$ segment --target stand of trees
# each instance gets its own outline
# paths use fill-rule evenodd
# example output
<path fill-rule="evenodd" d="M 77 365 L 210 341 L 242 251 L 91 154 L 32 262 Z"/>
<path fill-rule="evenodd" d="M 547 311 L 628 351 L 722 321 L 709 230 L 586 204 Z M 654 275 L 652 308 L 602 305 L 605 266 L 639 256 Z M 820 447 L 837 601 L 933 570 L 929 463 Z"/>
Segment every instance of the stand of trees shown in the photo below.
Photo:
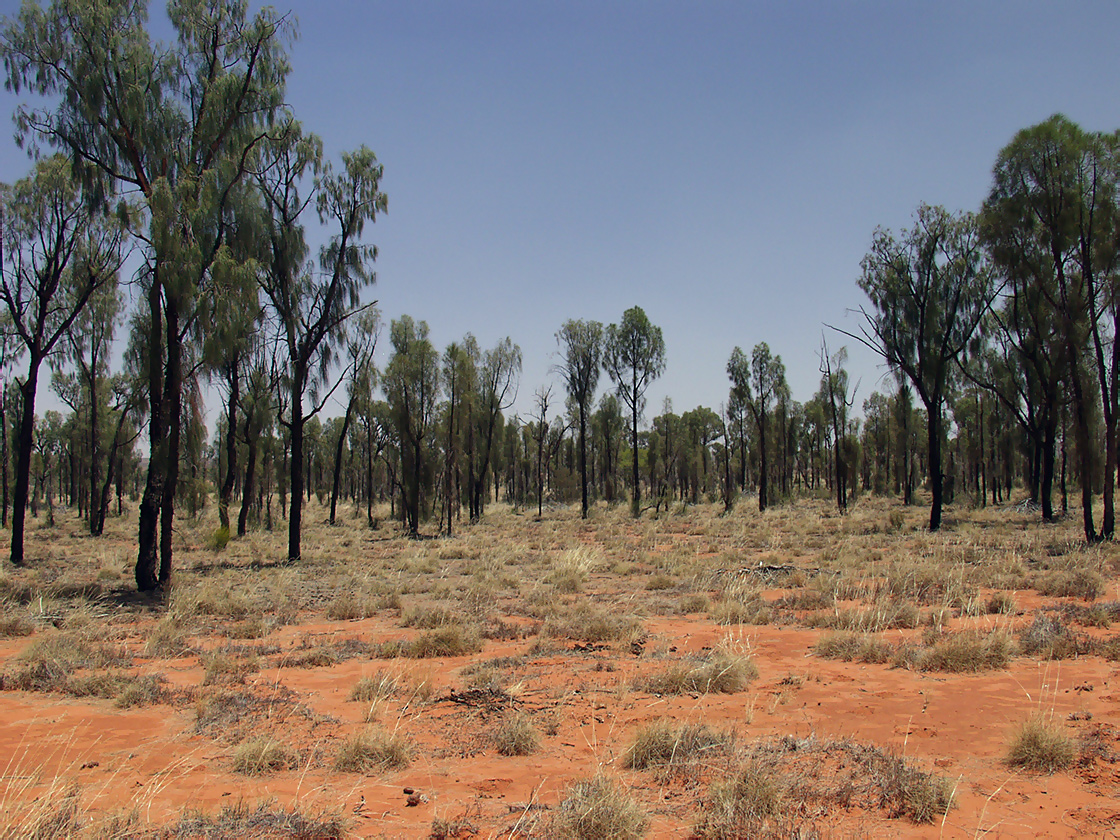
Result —
<path fill-rule="evenodd" d="M 583 517 L 628 495 L 633 513 L 721 499 L 729 511 L 736 497 L 754 492 L 760 512 L 802 494 L 833 498 L 842 513 L 860 493 L 892 494 L 911 505 L 928 489 L 931 530 L 941 527 L 946 504 L 1007 504 L 1020 486 L 1047 521 L 1068 508 L 1070 487 L 1077 487 L 1086 540 L 1114 538 L 1120 396 L 1120 209 L 1118 135 L 1086 132 L 1060 115 L 1018 133 L 997 157 L 991 193 L 976 214 L 921 205 L 908 229 L 875 231 L 857 283 L 867 298 L 862 329 L 849 337 L 878 351 L 893 373 L 893 386 L 864 398 L 858 418 L 844 350 L 821 345 L 820 389 L 803 404 L 792 398 L 782 360 L 764 340 L 732 351 L 726 367 L 731 386 L 722 405 L 647 416 L 647 389 L 666 369 L 662 331 L 635 305 L 615 324 L 567 319 L 556 333 L 565 404 L 543 383 L 529 417 L 508 416 L 521 384 L 522 352 L 509 336 L 485 351 L 470 333 L 439 352 L 425 323 L 404 315 L 389 324 L 390 355 L 382 371 L 372 361 L 380 320 L 369 295 L 376 253 L 367 228 L 388 209 L 379 161 L 364 145 L 333 165 L 283 101 L 293 23 L 269 9 L 251 16 L 242 0 L 169 3 L 175 41 L 152 40 L 143 4 L 53 2 L 44 7 L 29 2 L 0 28 L 0 47 L 11 89 L 42 97 L 42 108 L 22 107 L 15 118 L 21 141 L 46 150 L 26 177 L 0 193 L 0 517 L 12 526 L 10 560 L 23 564 L 26 520 L 67 504 L 84 517 L 94 538 L 131 503 L 138 510 L 136 584 L 147 591 L 170 581 L 176 507 L 196 514 L 215 496 L 223 538 L 249 531 L 286 521 L 288 562 L 299 561 L 304 506 L 317 496 L 335 522 L 351 516 L 379 528 L 376 506 L 384 504 L 410 535 L 478 522 L 496 499 L 524 507 L 579 500 Z M 223 407 L 211 442 L 200 411 L 205 382 L 220 386 Z M 45 373 L 68 412 L 36 413 L 36 396 Z M 320 224 L 328 242 L 313 256 L 306 225 Z M 123 281 L 139 289 L 135 310 L 124 313 Z M 114 342 L 128 345 L 118 370 L 111 370 Z"/>

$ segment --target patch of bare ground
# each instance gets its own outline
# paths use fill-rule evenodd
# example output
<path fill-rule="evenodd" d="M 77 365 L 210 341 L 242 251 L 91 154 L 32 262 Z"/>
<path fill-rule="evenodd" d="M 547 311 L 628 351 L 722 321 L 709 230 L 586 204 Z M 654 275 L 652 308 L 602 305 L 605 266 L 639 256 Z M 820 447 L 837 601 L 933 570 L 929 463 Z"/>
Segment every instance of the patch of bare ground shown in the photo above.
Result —
<path fill-rule="evenodd" d="M 217 518 L 212 506 L 177 528 L 177 570 L 172 588 L 152 597 L 131 590 L 135 518 L 113 519 L 104 538 L 87 537 L 78 518 L 59 512 L 55 528 L 32 522 L 26 568 L 0 570 L 0 837 L 866 837 L 1085 836 L 1112 830 L 1120 816 L 1120 630 L 1120 549 L 1110 544 L 1084 547 L 1072 520 L 1046 526 L 1015 508 L 949 508 L 941 533 L 923 531 L 924 510 L 862 496 L 843 517 L 824 500 L 802 500 L 760 514 L 745 502 L 726 515 L 716 506 L 675 504 L 634 521 L 624 507 L 596 506 L 585 523 L 575 507 L 553 506 L 541 518 L 497 504 L 451 538 L 409 540 L 379 511 L 380 528 L 368 529 L 363 515 L 330 528 L 312 501 L 302 561 L 284 565 L 285 533 L 261 531 L 210 549 Z"/>

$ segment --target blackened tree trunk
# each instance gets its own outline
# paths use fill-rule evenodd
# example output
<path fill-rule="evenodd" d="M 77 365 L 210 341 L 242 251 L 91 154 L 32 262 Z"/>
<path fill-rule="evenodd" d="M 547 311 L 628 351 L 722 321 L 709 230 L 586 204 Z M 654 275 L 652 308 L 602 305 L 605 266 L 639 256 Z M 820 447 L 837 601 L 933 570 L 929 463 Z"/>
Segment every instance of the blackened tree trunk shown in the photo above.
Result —
<path fill-rule="evenodd" d="M 336 446 L 331 496 L 329 521 L 332 526 L 336 523 L 336 506 L 339 493 L 343 450 L 348 430 L 351 423 L 356 396 L 356 388 L 348 401 L 343 423 Z"/>
<path fill-rule="evenodd" d="M 302 373 L 297 367 L 291 390 L 291 416 L 290 420 L 291 450 L 289 529 L 288 562 L 297 562 L 301 555 L 301 537 L 302 509 L 304 486 L 304 423 L 302 399 L 304 387 Z"/>
<path fill-rule="evenodd" d="M 235 353 L 233 358 L 228 361 L 225 366 L 229 390 L 227 410 L 226 463 L 226 474 L 219 494 L 219 512 L 220 526 L 228 531 L 230 526 L 229 509 L 234 489 L 237 466 L 237 408 L 239 400 L 239 378 L 240 366 L 238 357 Z"/>
<path fill-rule="evenodd" d="M 157 274 L 152 281 L 152 286 L 148 293 L 149 315 L 148 329 L 149 425 L 150 453 L 146 482 L 139 509 L 138 552 L 135 574 L 138 589 L 145 592 L 155 590 L 159 584 L 157 558 L 159 547 L 158 529 L 168 455 L 167 423 L 161 365 L 163 358 L 163 321 L 161 292 Z"/>
<path fill-rule="evenodd" d="M 21 397 L 21 410 L 18 434 L 18 445 L 12 516 L 11 562 L 16 565 L 22 565 L 24 561 L 24 540 L 26 509 L 28 504 L 30 483 L 30 467 L 33 439 L 34 404 L 38 378 L 38 370 L 41 360 L 33 356 L 30 363 L 27 379 L 19 385 Z"/>
<path fill-rule="evenodd" d="M 929 528 L 932 533 L 940 529 L 942 518 L 943 496 L 943 478 L 941 454 L 942 432 L 942 414 L 940 404 L 927 405 L 928 419 L 928 437 L 929 475 L 932 495 Z"/>

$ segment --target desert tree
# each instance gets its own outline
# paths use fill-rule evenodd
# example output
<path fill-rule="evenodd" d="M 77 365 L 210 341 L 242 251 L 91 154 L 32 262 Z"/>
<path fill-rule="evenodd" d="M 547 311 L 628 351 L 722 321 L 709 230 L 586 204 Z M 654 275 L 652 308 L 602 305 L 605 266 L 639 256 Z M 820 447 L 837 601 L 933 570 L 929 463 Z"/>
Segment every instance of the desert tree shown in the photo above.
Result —
<path fill-rule="evenodd" d="M 340 486 L 342 458 L 345 441 L 355 413 L 355 408 L 365 396 L 372 393 L 377 383 L 377 372 L 373 359 L 381 329 L 380 314 L 376 308 L 370 308 L 363 311 L 353 322 L 346 341 L 347 363 L 345 374 L 346 405 L 336 443 L 330 505 L 329 523 L 334 525 L 336 521 L 336 509 Z"/>
<path fill-rule="evenodd" d="M 832 433 L 838 510 L 842 514 L 847 512 L 847 492 L 849 480 L 848 470 L 855 465 L 850 464 L 845 452 L 845 439 L 847 434 L 848 412 L 854 402 L 854 391 L 850 393 L 848 374 L 844 366 L 847 359 L 847 350 L 843 347 L 831 355 L 826 340 L 822 338 L 820 354 L 821 392 L 822 402 L 826 410 Z"/>
<path fill-rule="evenodd" d="M 263 338 L 261 331 L 261 312 L 256 282 L 247 283 L 243 280 L 234 282 L 239 290 L 236 303 L 226 298 L 219 309 L 203 306 L 204 314 L 200 316 L 200 330 L 202 363 L 209 379 L 217 378 L 224 393 L 225 423 L 224 452 L 225 474 L 220 477 L 218 499 L 219 527 L 229 532 L 231 523 L 229 509 L 236 484 L 238 469 L 239 418 L 242 411 L 241 400 L 249 365 L 255 350 Z M 243 271 L 248 267 L 243 265 L 236 268 Z"/>
<path fill-rule="evenodd" d="M 361 242 L 365 225 L 387 209 L 387 198 L 379 189 L 383 169 L 366 146 L 342 155 L 343 169 L 338 173 L 322 157 L 322 142 L 291 121 L 264 145 L 254 176 L 263 202 L 263 225 L 267 233 L 268 250 L 266 266 L 259 274 L 261 287 L 285 362 L 281 376 L 287 427 L 291 432 L 289 536 L 287 557 L 290 563 L 299 559 L 304 485 L 304 438 L 306 421 L 320 412 L 334 389 L 329 383 L 337 349 L 345 343 L 347 320 L 374 304 L 361 305 L 360 294 L 375 278 L 372 268 L 377 248 Z M 317 265 L 311 261 L 301 218 L 313 204 L 320 223 L 332 231 L 328 242 L 321 248 Z"/>
<path fill-rule="evenodd" d="M 619 465 L 621 440 L 625 430 L 625 421 L 617 398 L 613 392 L 601 395 L 596 413 L 592 416 L 593 438 L 595 443 L 600 481 L 602 485 L 602 494 L 609 504 L 616 501 L 617 474 Z"/>
<path fill-rule="evenodd" d="M 447 396 L 446 442 L 444 449 L 444 502 L 446 506 L 446 534 L 451 537 L 453 527 L 452 523 L 460 508 L 462 477 L 461 458 L 463 430 L 469 423 L 469 417 L 465 422 L 463 416 L 475 390 L 476 369 L 473 358 L 463 344 L 454 342 L 445 349 L 442 361 L 443 386 Z"/>
<path fill-rule="evenodd" d="M 538 518 L 543 515 L 543 494 L 545 483 L 544 456 L 549 432 L 548 412 L 552 396 L 552 385 L 540 387 L 534 394 L 534 406 L 535 412 L 532 416 L 530 427 L 533 440 L 536 445 L 536 457 L 535 484 L 538 512 Z"/>
<path fill-rule="evenodd" d="M 985 233 L 995 262 L 1007 277 L 1013 296 L 1038 296 L 1038 329 L 1029 341 L 1057 359 L 1060 381 L 1068 386 L 1072 400 L 1082 494 L 1083 530 L 1088 541 L 1097 539 L 1092 507 L 1093 481 L 1097 466 L 1093 428 L 1096 410 L 1103 410 L 1105 491 L 1102 536 L 1111 537 L 1115 527 L 1114 498 L 1120 365 L 1120 353 L 1114 338 L 1120 319 L 1115 282 L 1117 256 L 1116 137 L 1086 133 L 1062 115 L 1055 115 L 1044 122 L 1021 131 L 1000 151 L 993 173 L 993 186 L 984 206 Z"/>
<path fill-rule="evenodd" d="M 581 517 L 587 519 L 589 508 L 587 458 L 587 444 L 588 422 L 591 411 L 591 405 L 601 372 L 603 347 L 603 325 L 597 321 L 567 320 L 555 335 L 561 348 L 562 360 L 557 367 L 561 374 L 569 398 L 575 405 L 578 416 L 579 442 L 579 464 L 581 487 Z"/>
<path fill-rule="evenodd" d="M 634 517 L 641 515 L 640 498 L 638 422 L 645 409 L 647 390 L 652 381 L 663 373 L 665 365 L 665 345 L 661 329 L 653 325 L 640 307 L 635 306 L 625 311 L 619 323 L 606 327 L 603 361 L 606 372 L 615 385 L 617 394 L 629 412 L 630 418 L 632 465 L 632 491 L 631 512 Z"/>
<path fill-rule="evenodd" d="M 267 347 L 258 341 L 247 362 L 246 379 L 241 413 L 242 425 L 241 437 L 246 447 L 246 457 L 241 489 L 241 504 L 238 517 L 237 536 L 244 536 L 247 532 L 250 511 L 253 507 L 258 482 L 257 471 L 262 444 L 266 445 L 265 436 L 271 429 L 276 411 L 275 384 L 278 377 L 274 360 L 268 358 Z"/>
<path fill-rule="evenodd" d="M 761 342 L 753 348 L 750 360 L 738 346 L 734 348 L 727 364 L 727 371 L 732 384 L 732 397 L 740 404 L 747 407 L 755 423 L 759 449 L 758 502 L 760 512 L 765 510 L 769 504 L 769 488 L 770 456 L 768 445 L 771 409 L 779 393 L 785 387 L 785 368 L 780 356 L 773 356 L 766 342 Z"/>
<path fill-rule="evenodd" d="M 477 456 L 472 462 L 469 484 L 469 514 L 472 522 L 478 522 L 483 512 L 487 478 L 494 457 L 496 436 L 502 412 L 511 407 L 516 399 L 519 379 L 522 368 L 522 354 L 519 347 L 508 336 L 478 358 L 475 365 L 477 371 L 475 401 L 475 419 L 477 440 L 472 447 Z"/>
<path fill-rule="evenodd" d="M 12 518 L 11 563 L 23 563 L 25 516 L 29 491 L 35 402 L 41 366 L 56 351 L 95 293 L 116 284 L 122 261 L 122 231 L 115 221 L 104 217 L 83 201 L 79 185 L 72 176 L 70 162 L 58 155 L 39 160 L 33 173 L 4 192 L 4 260 L 0 283 L 0 298 L 10 319 L 7 323 L 27 357 L 27 372 L 18 385 L 20 393 L 20 413 Z"/>
<path fill-rule="evenodd" d="M 668 508 L 671 497 L 681 485 L 681 469 L 680 464 L 683 439 L 681 418 L 674 413 L 671 399 L 665 397 L 662 406 L 662 413 L 651 421 L 648 439 L 651 469 L 651 491 L 654 496 L 656 508 L 659 513 L 663 502 Z M 654 467 L 660 465 L 660 474 L 654 475 Z"/>
<path fill-rule="evenodd" d="M 140 276 L 147 312 L 149 458 L 147 479 L 140 508 L 136 579 L 139 590 L 150 590 L 171 578 L 172 536 L 183 410 L 183 347 L 200 301 L 214 301 L 222 290 L 210 284 L 214 263 L 223 259 L 231 198 L 245 174 L 251 150 L 266 135 L 282 102 L 289 66 L 286 45 L 291 24 L 268 7 L 250 18 L 247 0 L 171 0 L 167 13 L 176 38 L 156 43 L 147 30 L 147 3 L 55 0 L 44 8 L 33 2 L 24 3 L 17 18 L 5 20 L 0 41 L 9 86 L 19 94 L 24 88 L 47 99 L 44 109 L 19 108 L 16 117 L 18 137 L 66 150 L 83 172 L 87 196 L 97 202 L 128 192 L 132 206 L 121 205 L 121 216 L 144 249 Z"/>
<path fill-rule="evenodd" d="M 425 495 L 430 488 L 432 471 L 428 450 L 429 440 L 434 428 L 436 408 L 440 391 L 439 358 L 429 339 L 429 330 L 426 322 L 416 322 L 406 315 L 391 322 L 390 335 L 392 354 L 384 372 L 383 385 L 396 434 L 400 458 L 400 484 L 402 488 L 402 516 L 409 536 L 418 536 Z"/>
<path fill-rule="evenodd" d="M 98 500 L 102 487 L 103 437 L 102 420 L 109 401 L 109 358 L 116 329 L 121 319 L 124 302 L 119 286 L 114 283 L 103 286 L 94 293 L 67 335 L 66 355 L 76 368 L 75 374 L 80 380 L 86 394 L 87 426 L 89 453 L 88 476 L 89 505 L 87 511 L 89 529 L 91 536 L 101 536 L 104 526 L 104 509 Z"/>
<path fill-rule="evenodd" d="M 881 227 L 875 231 L 870 252 L 862 259 L 859 285 L 871 302 L 871 310 L 861 309 L 864 319 L 860 335 L 849 334 L 876 352 L 912 385 L 926 409 L 930 488 L 932 496 L 929 530 L 940 529 L 943 501 L 942 441 L 944 436 L 944 407 L 957 361 L 966 354 L 995 293 L 981 244 L 974 214 L 950 214 L 946 209 L 922 204 L 918 209 L 914 226 L 896 236 Z"/>

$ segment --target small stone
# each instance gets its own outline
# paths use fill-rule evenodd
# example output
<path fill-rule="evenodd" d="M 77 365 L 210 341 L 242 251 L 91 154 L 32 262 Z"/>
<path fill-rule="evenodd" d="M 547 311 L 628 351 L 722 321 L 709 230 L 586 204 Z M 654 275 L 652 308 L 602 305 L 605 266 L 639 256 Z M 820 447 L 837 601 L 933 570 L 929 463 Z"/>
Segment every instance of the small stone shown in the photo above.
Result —
<path fill-rule="evenodd" d="M 418 806 L 421 802 L 422 798 L 419 793 L 414 792 L 409 795 L 406 803 L 408 807 L 414 807 Z"/>
<path fill-rule="evenodd" d="M 405 787 L 402 792 L 407 795 L 411 795 L 415 792 L 413 788 L 409 787 Z"/>

